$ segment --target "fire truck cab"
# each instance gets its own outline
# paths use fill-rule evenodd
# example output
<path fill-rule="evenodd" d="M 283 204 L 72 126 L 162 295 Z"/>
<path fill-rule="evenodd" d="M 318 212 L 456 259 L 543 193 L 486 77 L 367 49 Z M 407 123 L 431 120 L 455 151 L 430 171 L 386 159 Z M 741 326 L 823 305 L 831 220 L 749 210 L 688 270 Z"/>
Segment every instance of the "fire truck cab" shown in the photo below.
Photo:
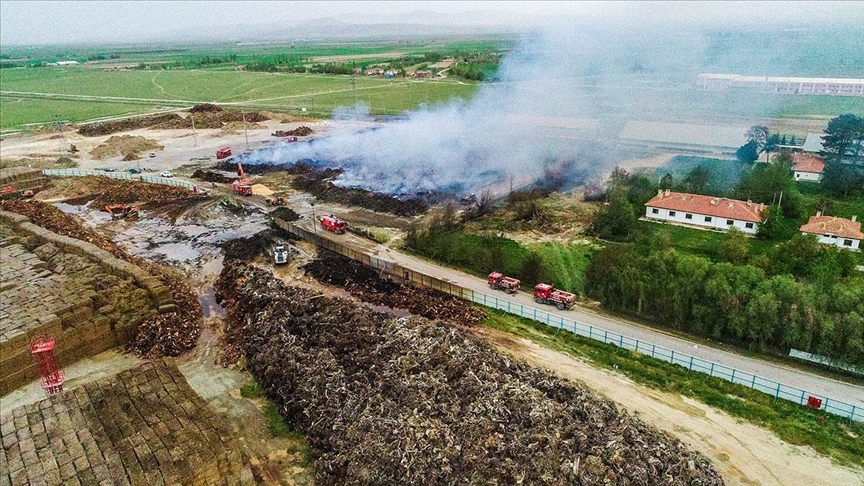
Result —
<path fill-rule="evenodd" d="M 232 156 L 232 151 L 230 146 L 226 146 L 217 150 L 216 155 L 217 159 L 221 159 Z"/>
<path fill-rule="evenodd" d="M 533 294 L 536 302 L 540 304 L 545 304 L 554 305 L 560 310 L 568 309 L 571 308 L 575 300 L 575 294 L 574 294 L 553 288 L 552 285 L 541 283 L 536 285 Z"/>
<path fill-rule="evenodd" d="M 513 278 L 504 276 L 504 275 L 498 272 L 492 272 L 488 278 L 488 283 L 491 289 L 498 290 L 504 290 L 506 293 L 511 294 L 518 292 L 521 284 L 520 280 Z"/>
<path fill-rule="evenodd" d="M 347 224 L 343 219 L 339 218 L 332 214 L 324 214 L 320 219 L 321 227 L 326 230 L 333 232 L 337 234 L 343 234 L 346 230 Z"/>

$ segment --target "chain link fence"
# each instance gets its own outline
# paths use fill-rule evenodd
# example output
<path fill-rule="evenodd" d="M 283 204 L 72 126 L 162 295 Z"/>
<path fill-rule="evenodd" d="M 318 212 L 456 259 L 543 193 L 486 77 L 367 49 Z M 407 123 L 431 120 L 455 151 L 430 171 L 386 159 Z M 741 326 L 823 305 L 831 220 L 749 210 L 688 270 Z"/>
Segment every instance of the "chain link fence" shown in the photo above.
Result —
<path fill-rule="evenodd" d="M 196 186 L 191 183 L 174 179 L 145 175 L 133 174 L 125 172 L 108 172 L 96 170 L 72 169 L 43 169 L 42 174 L 47 176 L 62 177 L 73 177 L 100 176 L 122 180 L 140 180 L 144 182 L 158 184 L 181 187 L 191 190 Z"/>
<path fill-rule="evenodd" d="M 396 263 L 371 256 L 365 253 L 278 219 L 274 219 L 276 224 L 287 231 L 318 246 L 360 262 L 398 279 L 453 295 L 472 302 L 526 318 L 591 339 L 641 353 L 666 362 L 684 367 L 689 370 L 703 373 L 768 394 L 776 398 L 787 400 L 802 405 L 808 405 L 814 399 L 821 401 L 818 409 L 855 421 L 864 422 L 864 408 L 773 381 L 751 373 L 676 351 L 554 314 L 543 310 L 467 289 L 443 280 L 404 267 Z"/>

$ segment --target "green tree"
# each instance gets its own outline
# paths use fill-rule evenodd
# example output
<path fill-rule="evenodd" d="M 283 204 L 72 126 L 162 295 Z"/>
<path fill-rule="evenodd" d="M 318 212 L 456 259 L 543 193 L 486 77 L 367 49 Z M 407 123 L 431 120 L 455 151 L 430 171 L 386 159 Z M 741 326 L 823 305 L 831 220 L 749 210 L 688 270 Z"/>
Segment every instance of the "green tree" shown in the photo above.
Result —
<path fill-rule="evenodd" d="M 852 114 L 842 114 L 830 120 L 827 127 L 824 132 L 823 141 L 823 150 L 820 154 L 831 160 L 839 162 L 844 156 L 850 155 L 857 156 L 864 151 L 864 119 Z"/>
<path fill-rule="evenodd" d="M 671 189 L 673 185 L 673 177 L 671 173 L 667 173 L 661 178 L 660 183 L 660 189 Z"/>
<path fill-rule="evenodd" d="M 822 183 L 824 188 L 830 193 L 846 197 L 853 193 L 860 193 L 864 192 L 864 170 L 859 167 L 841 162 L 835 159 L 828 159 L 824 170 Z"/>
<path fill-rule="evenodd" d="M 790 238 L 795 232 L 796 228 L 793 228 L 794 222 L 790 222 L 784 217 L 782 209 L 778 206 L 770 206 L 764 214 L 762 223 L 758 225 L 757 234 L 757 238 L 764 240 L 784 240 Z"/>
<path fill-rule="evenodd" d="M 629 237 L 635 226 L 635 220 L 633 207 L 627 199 L 626 188 L 618 186 L 613 188 L 608 204 L 595 214 L 592 223 L 590 233 L 600 238 L 615 241 L 624 241 Z"/>
<path fill-rule="evenodd" d="M 758 143 L 752 140 L 750 140 L 736 150 L 736 155 L 737 159 L 743 163 L 747 164 L 751 164 L 757 160 L 759 154 Z"/>
<path fill-rule="evenodd" d="M 702 165 L 698 165 L 687 174 L 683 181 L 684 187 L 686 192 L 698 194 L 707 194 L 707 190 L 710 182 L 711 174 L 710 170 L 706 168 Z"/>
<path fill-rule="evenodd" d="M 737 265 L 740 265 L 747 261 L 750 252 L 751 246 L 749 239 L 744 233 L 734 228 L 728 230 L 718 250 L 718 255 L 721 260 L 727 262 Z"/>

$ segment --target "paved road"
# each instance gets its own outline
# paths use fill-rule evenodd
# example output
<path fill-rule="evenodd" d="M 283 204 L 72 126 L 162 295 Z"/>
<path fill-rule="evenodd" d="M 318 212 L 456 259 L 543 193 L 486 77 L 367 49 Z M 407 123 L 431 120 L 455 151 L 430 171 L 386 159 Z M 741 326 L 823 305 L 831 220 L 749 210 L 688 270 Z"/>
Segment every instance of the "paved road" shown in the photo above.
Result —
<path fill-rule="evenodd" d="M 694 343 L 630 321 L 603 316 L 581 308 L 574 308 L 568 311 L 559 311 L 552 306 L 540 306 L 544 311 L 660 346 L 744 371 L 787 385 L 803 389 L 814 394 L 826 396 L 833 400 L 838 400 L 864 408 L 864 387 L 858 386 L 718 349 Z M 351 234 L 337 235 L 318 229 L 319 235 L 364 251 L 369 254 L 472 290 L 478 293 L 492 295 L 499 298 L 511 298 L 514 302 L 531 307 L 538 307 L 530 294 L 524 292 L 509 297 L 503 292 L 491 293 L 485 280 L 402 253 Z M 307 217 L 301 226 L 310 231 L 314 230 Z"/>

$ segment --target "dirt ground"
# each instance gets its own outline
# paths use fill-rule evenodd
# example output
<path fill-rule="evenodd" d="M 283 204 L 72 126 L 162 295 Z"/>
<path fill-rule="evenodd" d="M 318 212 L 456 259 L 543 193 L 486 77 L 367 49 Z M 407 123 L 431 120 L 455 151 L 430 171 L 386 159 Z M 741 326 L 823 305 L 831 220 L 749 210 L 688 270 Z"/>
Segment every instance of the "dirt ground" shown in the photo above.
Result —
<path fill-rule="evenodd" d="M 787 486 L 810 485 L 864 485 L 864 470 L 838 466 L 808 447 L 795 446 L 784 442 L 765 429 L 739 421 L 725 413 L 688 398 L 651 389 L 637 384 L 623 376 L 601 369 L 562 353 L 544 348 L 529 340 L 517 338 L 496 329 L 480 328 L 477 333 L 495 344 L 499 349 L 534 365 L 546 368 L 566 378 L 583 383 L 649 423 L 671 434 L 710 458 L 727 483 L 731 485 L 780 485 Z"/>

